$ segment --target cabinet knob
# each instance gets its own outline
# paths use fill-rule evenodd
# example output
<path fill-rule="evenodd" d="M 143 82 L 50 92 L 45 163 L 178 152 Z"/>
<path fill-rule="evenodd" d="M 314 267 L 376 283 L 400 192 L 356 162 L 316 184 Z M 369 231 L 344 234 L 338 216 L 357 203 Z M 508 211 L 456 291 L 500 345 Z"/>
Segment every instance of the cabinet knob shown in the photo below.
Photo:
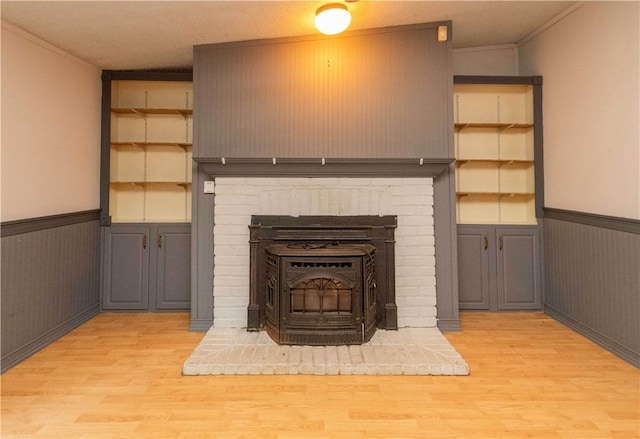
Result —
<path fill-rule="evenodd" d="M 503 248 L 503 239 L 502 235 L 499 239 L 499 250 L 502 250 Z"/>
<path fill-rule="evenodd" d="M 484 242 L 484 250 L 487 250 L 488 248 L 488 239 L 487 235 L 485 235 L 483 236 Z"/>
<path fill-rule="evenodd" d="M 162 234 L 160 234 L 158 235 L 157 244 L 158 248 L 162 248 Z"/>
<path fill-rule="evenodd" d="M 143 236 L 143 249 L 146 249 L 147 247 L 147 236 L 145 233 Z"/>

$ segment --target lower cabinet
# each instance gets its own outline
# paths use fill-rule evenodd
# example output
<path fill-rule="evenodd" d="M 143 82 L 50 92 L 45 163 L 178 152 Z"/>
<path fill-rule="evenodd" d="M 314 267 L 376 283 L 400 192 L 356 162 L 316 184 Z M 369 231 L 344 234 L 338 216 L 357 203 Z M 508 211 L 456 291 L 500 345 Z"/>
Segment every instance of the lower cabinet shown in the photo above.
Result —
<path fill-rule="evenodd" d="M 190 257 L 191 225 L 187 223 L 146 223 L 142 224 L 117 224 L 103 229 L 103 277 L 102 308 L 106 310 L 136 310 L 145 311 L 190 309 L 190 288 L 191 270 Z"/>
<path fill-rule="evenodd" d="M 459 308 L 469 310 L 537 310 L 542 308 L 541 291 L 540 231 L 538 226 L 526 226 L 458 225 L 458 265 L 459 287 Z"/>

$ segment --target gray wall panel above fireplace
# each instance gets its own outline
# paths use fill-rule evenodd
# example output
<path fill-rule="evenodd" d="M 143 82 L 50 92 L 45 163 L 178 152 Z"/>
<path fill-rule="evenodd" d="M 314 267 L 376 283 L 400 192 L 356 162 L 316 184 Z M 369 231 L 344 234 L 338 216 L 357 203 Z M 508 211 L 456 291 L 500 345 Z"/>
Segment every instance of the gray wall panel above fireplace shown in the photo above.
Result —
<path fill-rule="evenodd" d="M 226 157 L 333 158 L 447 158 L 453 156 L 450 146 L 452 77 L 449 67 L 452 51 L 451 41 L 441 42 L 437 40 L 438 25 L 451 25 L 447 22 L 394 27 L 353 32 L 334 37 L 317 36 L 196 46 L 194 53 L 194 158 Z"/>

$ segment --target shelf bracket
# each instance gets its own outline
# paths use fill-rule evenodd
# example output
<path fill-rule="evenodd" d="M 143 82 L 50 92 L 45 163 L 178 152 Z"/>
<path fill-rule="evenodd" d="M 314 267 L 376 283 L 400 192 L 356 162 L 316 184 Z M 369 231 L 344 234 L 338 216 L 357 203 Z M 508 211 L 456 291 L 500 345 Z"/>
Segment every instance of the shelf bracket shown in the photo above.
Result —
<path fill-rule="evenodd" d="M 499 129 L 500 134 L 501 133 L 506 131 L 514 127 L 516 125 L 514 124 L 509 124 Z"/>

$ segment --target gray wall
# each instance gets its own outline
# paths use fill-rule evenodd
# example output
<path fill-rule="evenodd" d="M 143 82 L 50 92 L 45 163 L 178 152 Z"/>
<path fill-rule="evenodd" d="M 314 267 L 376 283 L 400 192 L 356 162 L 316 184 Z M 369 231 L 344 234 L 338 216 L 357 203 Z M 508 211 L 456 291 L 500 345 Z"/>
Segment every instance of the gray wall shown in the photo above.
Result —
<path fill-rule="evenodd" d="M 514 44 L 500 45 L 453 49 L 453 69 L 455 75 L 481 75 L 504 76 L 515 76 L 519 75 L 518 55 L 518 47 Z"/>
<path fill-rule="evenodd" d="M 640 366 L 640 221 L 615 218 L 551 209 L 546 209 L 544 222 L 545 278 L 546 289 L 545 306 L 546 312 L 636 366 Z"/>
<path fill-rule="evenodd" d="M 99 211 L 89 211 L 42 218 L 6 222 L 2 224 L 1 253 L 1 359 L 3 372 L 10 368 L 97 314 L 99 310 L 100 240 Z"/>
<path fill-rule="evenodd" d="M 352 32 L 333 37 L 314 36 L 196 46 L 194 52 L 194 158 L 420 158 L 447 158 L 452 156 L 449 139 L 451 119 L 450 68 L 452 43 L 437 41 L 437 25 L 446 25 L 451 29 L 450 23 L 431 23 Z"/>

